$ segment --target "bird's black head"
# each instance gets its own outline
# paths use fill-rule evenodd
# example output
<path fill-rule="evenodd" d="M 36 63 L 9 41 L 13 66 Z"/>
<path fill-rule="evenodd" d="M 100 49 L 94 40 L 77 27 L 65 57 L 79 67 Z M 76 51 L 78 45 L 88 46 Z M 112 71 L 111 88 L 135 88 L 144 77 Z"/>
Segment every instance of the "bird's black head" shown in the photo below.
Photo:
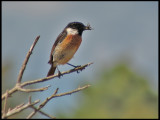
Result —
<path fill-rule="evenodd" d="M 76 33 L 77 30 L 77 34 L 82 35 L 82 32 L 85 30 L 91 30 L 92 29 L 89 24 L 86 26 L 82 23 L 80 22 L 73 22 L 69 23 L 66 27 L 67 30 L 68 28 L 68 31 L 75 33 Z"/>

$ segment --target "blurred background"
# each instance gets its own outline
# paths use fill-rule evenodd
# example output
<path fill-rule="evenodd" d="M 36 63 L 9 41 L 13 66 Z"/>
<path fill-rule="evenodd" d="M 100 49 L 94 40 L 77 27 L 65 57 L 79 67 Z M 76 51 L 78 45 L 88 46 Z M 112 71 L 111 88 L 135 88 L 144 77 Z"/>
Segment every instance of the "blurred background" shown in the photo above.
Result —
<path fill-rule="evenodd" d="M 81 45 L 74 57 L 70 62 L 75 65 L 82 65 L 93 61 L 94 63 L 78 74 L 76 72 L 68 75 L 64 75 L 61 79 L 57 78 L 49 81 L 29 86 L 29 88 L 37 88 L 51 85 L 48 90 L 43 92 L 31 93 L 16 92 L 8 101 L 7 107 L 11 107 L 12 108 L 19 104 L 27 102 L 30 95 L 32 96 L 32 100 L 40 99 L 41 102 L 51 95 L 58 86 L 59 88 L 59 93 L 67 92 L 89 83 L 91 87 L 77 93 L 71 95 L 53 99 L 42 109 L 45 112 L 58 118 L 158 118 L 158 2 L 2 2 L 2 93 L 14 87 L 19 71 L 27 53 L 36 36 L 40 35 L 40 38 L 30 58 L 23 76 L 22 81 L 27 81 L 45 77 L 50 67 L 48 63 L 50 52 L 53 44 L 59 34 L 69 22 L 78 21 L 86 24 L 88 23 L 95 29 L 91 31 L 85 31 L 82 36 L 83 40 Z M 12 118 L 24 118 L 31 112 L 31 108 L 18 114 L 11 117 Z M 59 67 L 60 71 L 65 71 L 70 69 L 73 67 L 66 65 Z M 48 118 L 38 113 L 33 118 Z"/>

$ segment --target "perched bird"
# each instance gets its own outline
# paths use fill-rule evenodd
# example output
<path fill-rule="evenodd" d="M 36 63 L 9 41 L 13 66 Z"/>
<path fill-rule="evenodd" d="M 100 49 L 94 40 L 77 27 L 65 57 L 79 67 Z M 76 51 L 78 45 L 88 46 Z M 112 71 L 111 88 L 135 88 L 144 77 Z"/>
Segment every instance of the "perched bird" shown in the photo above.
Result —
<path fill-rule="evenodd" d="M 68 64 L 74 66 L 74 65 L 68 63 L 68 62 L 74 55 L 78 49 L 81 43 L 82 39 L 82 34 L 84 30 L 90 30 L 92 29 L 89 24 L 86 27 L 83 23 L 79 22 L 70 22 L 59 35 L 56 40 L 52 47 L 50 55 L 50 59 L 48 63 L 52 66 L 51 67 L 47 75 L 48 76 L 54 75 L 54 73 L 58 65 L 62 65 L 67 63 Z M 59 69 L 58 72 L 60 73 Z"/>

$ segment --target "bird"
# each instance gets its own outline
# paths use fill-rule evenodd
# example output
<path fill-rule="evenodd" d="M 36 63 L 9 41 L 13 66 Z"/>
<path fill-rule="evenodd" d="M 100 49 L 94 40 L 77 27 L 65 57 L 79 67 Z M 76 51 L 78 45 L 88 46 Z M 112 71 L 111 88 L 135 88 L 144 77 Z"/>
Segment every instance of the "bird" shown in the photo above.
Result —
<path fill-rule="evenodd" d="M 77 67 L 69 63 L 67 63 L 71 60 L 78 49 L 82 41 L 82 35 L 83 31 L 88 30 L 92 30 L 92 29 L 89 23 L 88 25 L 87 23 L 86 27 L 83 23 L 79 22 L 70 22 L 58 36 L 53 45 L 50 54 L 50 58 L 48 62 L 51 66 L 49 71 L 47 75 L 47 77 L 53 75 L 54 75 L 56 68 L 57 68 L 59 74 L 61 74 L 58 68 L 58 65 L 62 65 L 66 64 L 70 65 L 74 67 Z"/>

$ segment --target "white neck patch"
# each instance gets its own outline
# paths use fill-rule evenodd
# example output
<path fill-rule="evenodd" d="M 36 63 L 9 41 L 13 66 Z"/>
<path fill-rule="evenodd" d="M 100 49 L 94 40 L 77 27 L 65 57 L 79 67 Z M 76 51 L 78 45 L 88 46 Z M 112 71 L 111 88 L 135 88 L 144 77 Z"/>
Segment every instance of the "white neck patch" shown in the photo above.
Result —
<path fill-rule="evenodd" d="M 66 30 L 68 35 L 69 34 L 74 35 L 78 34 L 78 30 L 76 29 L 68 28 Z"/>

